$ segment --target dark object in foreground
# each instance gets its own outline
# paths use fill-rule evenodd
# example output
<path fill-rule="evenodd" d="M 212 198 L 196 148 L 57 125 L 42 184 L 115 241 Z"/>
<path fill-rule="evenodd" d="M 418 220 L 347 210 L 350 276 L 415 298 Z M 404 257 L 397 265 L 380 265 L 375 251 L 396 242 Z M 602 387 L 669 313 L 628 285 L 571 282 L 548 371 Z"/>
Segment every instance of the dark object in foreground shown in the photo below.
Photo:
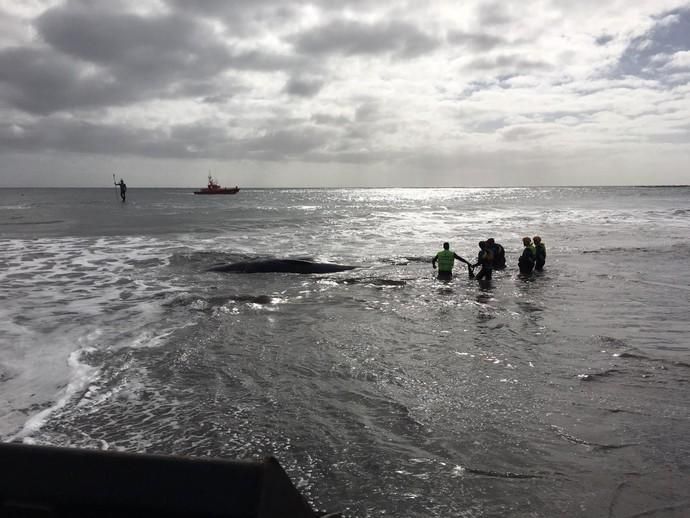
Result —
<path fill-rule="evenodd" d="M 263 259 L 259 260 L 244 261 L 212 267 L 208 270 L 219 272 L 252 273 L 298 273 L 302 274 L 325 273 L 332 273 L 346 271 L 354 269 L 356 267 L 329 263 L 322 263 L 303 260 L 285 259 Z"/>
<path fill-rule="evenodd" d="M 281 517 L 314 518 L 318 516 L 300 495 L 276 460 L 270 457 L 262 462 L 235 461 L 136 454 L 13 444 L 0 444 L 0 517 L 145 517 L 194 517 L 263 518 Z"/>

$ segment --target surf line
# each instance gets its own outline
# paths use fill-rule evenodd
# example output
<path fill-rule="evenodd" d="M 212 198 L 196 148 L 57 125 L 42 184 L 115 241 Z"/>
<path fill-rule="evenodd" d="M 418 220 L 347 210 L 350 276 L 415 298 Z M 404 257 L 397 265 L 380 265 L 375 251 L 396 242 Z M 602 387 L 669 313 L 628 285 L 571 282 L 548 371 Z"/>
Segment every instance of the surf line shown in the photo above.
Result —
<path fill-rule="evenodd" d="M 74 351 L 69 355 L 68 364 L 72 370 L 72 377 L 64 391 L 54 404 L 47 408 L 32 416 L 26 421 L 21 430 L 9 438 L 7 442 L 13 442 L 21 439 L 24 443 L 31 442 L 30 436 L 41 428 L 45 423 L 50 415 L 62 408 L 71 400 L 74 395 L 82 391 L 94 380 L 100 370 L 79 361 L 80 357 L 83 353 L 96 351 L 90 347 Z"/>

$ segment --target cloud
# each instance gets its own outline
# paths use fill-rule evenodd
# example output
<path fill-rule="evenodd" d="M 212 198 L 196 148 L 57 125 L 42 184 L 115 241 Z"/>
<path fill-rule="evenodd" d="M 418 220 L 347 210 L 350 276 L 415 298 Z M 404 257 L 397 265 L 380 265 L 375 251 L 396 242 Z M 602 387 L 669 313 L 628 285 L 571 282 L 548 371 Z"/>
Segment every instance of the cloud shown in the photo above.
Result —
<path fill-rule="evenodd" d="M 614 36 L 607 34 L 603 34 L 595 39 L 595 43 L 600 46 L 604 46 L 614 40 Z"/>
<path fill-rule="evenodd" d="M 473 50 L 484 51 L 492 50 L 496 47 L 508 44 L 507 40 L 502 37 L 484 33 L 469 33 L 461 31 L 450 31 L 447 36 L 447 40 L 452 44 L 465 46 Z"/>
<path fill-rule="evenodd" d="M 507 3 L 500 3 L 483 3 L 479 5 L 478 12 L 479 25 L 483 27 L 488 26 L 501 26 L 509 24 L 513 21 L 513 17 L 508 14 L 508 8 L 506 7 Z"/>
<path fill-rule="evenodd" d="M 70 58 L 47 49 L 27 47 L 15 48 L 0 50 L 0 98 L 14 107 L 32 113 L 50 113 L 57 110 L 79 107 L 95 107 L 122 102 L 136 98 L 136 94 L 107 74 L 91 73 L 84 65 Z"/>
<path fill-rule="evenodd" d="M 298 67 L 300 59 L 254 49 L 235 48 L 205 23 L 175 14 L 137 14 L 126 12 L 100 11 L 77 2 L 70 2 L 64 5 L 49 9 L 36 19 L 35 24 L 39 35 L 46 44 L 0 49 L 0 98 L 13 107 L 32 113 L 45 114 L 63 110 L 100 108 L 135 103 L 148 99 L 195 96 L 207 98 L 232 95 L 238 82 L 228 90 L 228 79 L 223 77 L 227 71 L 273 71 Z"/>
<path fill-rule="evenodd" d="M 328 133 L 308 128 L 292 128 L 268 132 L 264 135 L 246 139 L 241 142 L 241 149 L 242 155 L 248 158 L 263 160 L 287 160 L 297 158 L 321 148 L 328 142 Z"/>
<path fill-rule="evenodd" d="M 440 45 L 440 40 L 421 31 L 409 23 L 397 21 L 390 22 L 368 23 L 350 20 L 338 20 L 327 24 L 319 26 L 303 33 L 296 34 L 292 39 L 297 50 L 302 53 L 312 55 L 335 54 L 350 55 L 368 55 L 391 54 L 401 58 L 412 58 L 431 52 Z"/>
<path fill-rule="evenodd" d="M 220 40 L 209 27 L 199 22 L 173 14 L 159 16 L 114 12 L 103 12 L 92 9 L 85 10 L 69 4 L 48 11 L 37 19 L 36 26 L 42 38 L 56 50 L 85 61 L 155 79 L 159 81 L 168 79 L 181 71 L 206 75 L 227 67 L 231 60 L 231 54 L 227 45 Z"/>
<path fill-rule="evenodd" d="M 112 70 L 159 83 L 181 76 L 213 76 L 227 69 L 272 70 L 285 68 L 294 63 L 289 57 L 249 47 L 244 49 L 232 43 L 210 23 L 177 12 L 145 15 L 127 12 L 115 12 L 85 9 L 68 2 L 63 6 L 48 10 L 36 20 L 36 26 L 42 38 L 56 50 L 87 62 L 94 63 Z"/>
<path fill-rule="evenodd" d="M 648 31 L 632 40 L 622 54 L 614 72 L 620 75 L 632 75 L 649 78 L 661 78 L 665 77 L 660 72 L 668 60 L 668 57 L 678 53 L 690 50 L 690 8 L 673 10 L 656 18 L 655 23 Z"/>
<path fill-rule="evenodd" d="M 311 78 L 291 77 L 284 86 L 284 91 L 290 95 L 305 97 L 313 97 L 321 90 L 324 84 L 323 79 Z"/>
<path fill-rule="evenodd" d="M 687 51 L 681 51 L 677 52 L 670 56 L 668 60 L 664 66 L 664 68 L 678 70 L 690 70 L 690 50 Z"/>
<path fill-rule="evenodd" d="M 277 0 L 166 0 L 165 2 L 170 11 L 186 18 L 201 18 L 223 23 L 231 37 L 245 38 L 252 35 L 263 34 L 273 29 L 278 29 L 298 18 L 301 9 L 299 3 L 290 3 Z"/>
<path fill-rule="evenodd" d="M 681 170 L 690 145 L 686 124 L 690 120 L 689 9 L 679 0 L 612 1 L 510 0 L 503 2 L 434 0 L 424 5 L 406 0 L 360 0 L 292 2 L 277 0 L 61 0 L 3 1 L 0 13 L 0 155 L 4 158 L 19 153 L 45 160 L 46 155 L 69 164 L 76 154 L 135 160 L 180 162 L 179 171 L 204 160 L 244 160 L 260 171 L 271 161 L 289 165 L 298 177 L 302 164 L 311 164 L 312 171 L 343 171 L 343 164 L 357 163 L 356 172 L 388 167 L 420 182 L 451 182 L 459 160 L 483 170 L 500 171 L 500 162 L 519 152 L 525 164 L 537 163 L 545 170 L 563 169 L 563 155 L 574 168 L 610 153 L 637 157 L 631 146 L 642 145 L 650 156 L 675 157 Z M 417 174 L 439 165 L 433 178 Z M 481 157 L 471 155 L 469 149 L 482 149 Z"/>
<path fill-rule="evenodd" d="M 0 124 L 0 151 L 26 151 L 38 149 L 52 151 L 66 151 L 72 153 L 101 154 L 135 153 L 147 156 L 156 155 L 154 148 L 155 140 L 152 133 L 136 129 L 103 124 L 94 124 L 62 117 L 42 119 L 40 123 L 14 124 Z"/>
<path fill-rule="evenodd" d="M 173 125 L 169 128 L 134 128 L 127 124 L 96 123 L 80 121 L 61 116 L 42 119 L 40 123 L 0 123 L 0 152 L 16 152 L 37 149 L 74 153 L 141 156 L 151 158 L 168 158 L 185 159 L 198 158 L 272 160 L 290 160 L 321 149 L 334 137 L 332 129 L 318 129 L 305 125 L 298 125 L 241 137 L 232 136 L 225 127 L 204 123 L 197 123 Z"/>
<path fill-rule="evenodd" d="M 342 115 L 334 115 L 323 113 L 316 113 L 311 116 L 311 121 L 317 124 L 321 125 L 341 127 L 349 124 L 352 122 L 349 118 Z"/>
<path fill-rule="evenodd" d="M 513 71 L 517 73 L 522 73 L 526 72 L 551 69 L 552 65 L 544 61 L 536 60 L 532 60 L 521 55 L 513 54 L 502 54 L 489 57 L 476 59 L 467 64 L 466 68 L 477 70 L 490 70 Z"/>

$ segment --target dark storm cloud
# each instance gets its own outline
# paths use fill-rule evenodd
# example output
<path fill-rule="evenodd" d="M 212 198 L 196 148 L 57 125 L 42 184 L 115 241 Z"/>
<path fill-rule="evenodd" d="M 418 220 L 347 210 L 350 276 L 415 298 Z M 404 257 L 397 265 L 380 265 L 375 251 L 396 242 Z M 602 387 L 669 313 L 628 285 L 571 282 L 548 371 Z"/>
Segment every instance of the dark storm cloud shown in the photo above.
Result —
<path fill-rule="evenodd" d="M 143 16 L 132 14 L 79 9 L 69 5 L 51 9 L 37 19 L 36 26 L 43 39 L 55 49 L 85 61 L 133 74 L 137 78 L 146 77 L 167 78 L 174 77 L 181 73 L 199 75 L 213 74 L 229 65 L 231 61 L 231 54 L 228 48 L 217 38 L 209 27 L 193 20 L 175 15 L 154 16 Z"/>
<path fill-rule="evenodd" d="M 400 22 L 378 23 L 366 23 L 349 20 L 338 20 L 292 37 L 297 50 L 305 54 L 314 54 L 373 55 L 390 53 L 399 57 L 412 58 L 432 51 L 439 46 L 440 41 L 436 38 L 422 32 L 411 24 Z"/>
<path fill-rule="evenodd" d="M 666 64 L 667 58 L 676 52 L 690 50 L 690 8 L 685 8 L 672 11 L 657 18 L 656 23 L 647 33 L 632 40 L 623 53 L 617 67 L 614 72 L 615 75 L 632 75 L 647 78 L 663 78 L 665 74 L 660 74 L 659 70 Z"/>
<path fill-rule="evenodd" d="M 238 50 L 227 45 L 207 23 L 173 13 L 157 16 L 146 16 L 91 8 L 92 2 L 72 2 L 48 10 L 34 21 L 39 35 L 48 46 L 0 49 L 0 102 L 31 113 L 49 113 L 64 110 L 122 105 L 149 99 L 194 96 L 207 98 L 216 95 L 219 89 L 226 95 L 232 95 L 234 89 L 226 87 L 229 80 L 220 78 L 228 70 L 248 70 L 271 71 L 298 67 L 300 61 L 288 56 L 275 55 L 255 50 Z"/>
<path fill-rule="evenodd" d="M 220 79 L 217 78 L 208 80 L 204 79 L 196 80 L 188 80 L 173 84 L 166 92 L 162 92 L 162 97 L 177 98 L 196 98 L 202 102 L 215 104 L 227 102 L 239 93 L 244 93 L 248 91 L 248 87 L 237 81 L 230 79 Z"/>
<path fill-rule="evenodd" d="M 0 124 L 0 151 L 62 151 L 92 154 L 110 154 L 127 153 L 147 155 L 156 154 L 153 150 L 157 141 L 163 141 L 163 134 L 155 132 L 102 124 L 96 124 L 65 118 L 45 118 L 36 123 L 24 124 Z"/>
<path fill-rule="evenodd" d="M 184 79 L 161 81 L 148 80 L 120 70 L 89 66 L 89 64 L 45 47 L 14 47 L 0 50 L 0 101 L 19 110 L 35 114 L 48 114 L 58 111 L 78 109 L 96 109 L 109 106 L 125 105 L 152 98 L 206 97 L 216 95 L 219 90 L 227 97 L 244 89 L 239 83 L 228 80 Z"/>
<path fill-rule="evenodd" d="M 305 8 L 316 8 L 323 14 L 327 16 L 341 13 L 345 10 L 356 11 L 362 8 L 369 8 L 372 0 L 344 0 L 336 2 L 332 0 L 312 0 L 308 2 L 287 2 L 283 0 L 167 0 L 166 4 L 173 11 L 183 13 L 187 16 L 207 18 L 222 22 L 228 30 L 231 36 L 239 36 L 244 37 L 269 32 L 273 29 L 279 29 L 288 26 L 301 15 L 301 11 Z"/>
<path fill-rule="evenodd" d="M 477 70 L 510 69 L 516 72 L 523 72 L 539 70 L 546 70 L 552 68 L 549 63 L 542 61 L 531 60 L 520 55 L 500 55 L 489 58 L 482 58 L 474 60 L 467 65 L 467 68 Z"/>
<path fill-rule="evenodd" d="M 291 95 L 305 97 L 314 97 L 322 88 L 324 84 L 322 79 L 294 77 L 289 79 L 285 85 L 284 90 L 287 93 Z"/>
<path fill-rule="evenodd" d="M 0 51 L 0 99 L 21 110 L 33 113 L 49 113 L 58 109 L 80 107 L 92 107 L 120 102 L 131 97 L 131 93 L 114 79 L 106 74 L 87 74 L 84 66 L 74 60 L 50 50 L 24 47 L 4 49 Z"/>
<path fill-rule="evenodd" d="M 33 123 L 0 123 L 0 152 L 42 152 L 51 151 L 90 154 L 139 156 L 153 158 L 171 158 L 184 159 L 195 158 L 275 160 L 288 160 L 301 158 L 324 147 L 335 138 L 335 132 L 328 128 L 319 130 L 309 126 L 299 125 L 268 132 L 261 135 L 239 139 L 230 137 L 224 128 L 201 123 L 174 126 L 168 130 L 135 128 L 128 126 L 91 123 L 64 117 L 48 117 Z M 280 121 L 266 122 L 265 127 L 279 127 L 284 124 Z"/>
<path fill-rule="evenodd" d="M 487 51 L 499 46 L 509 43 L 504 38 L 488 34 L 480 33 L 470 33 L 459 31 L 452 31 L 446 36 L 449 43 L 468 47 L 473 50 L 483 51 Z"/>
<path fill-rule="evenodd" d="M 230 37 L 244 37 L 269 31 L 271 27 L 285 25 L 298 16 L 299 12 L 299 4 L 291 5 L 280 0 L 168 0 L 166 3 L 172 12 L 178 12 L 187 17 L 191 16 L 221 21 L 227 29 Z"/>

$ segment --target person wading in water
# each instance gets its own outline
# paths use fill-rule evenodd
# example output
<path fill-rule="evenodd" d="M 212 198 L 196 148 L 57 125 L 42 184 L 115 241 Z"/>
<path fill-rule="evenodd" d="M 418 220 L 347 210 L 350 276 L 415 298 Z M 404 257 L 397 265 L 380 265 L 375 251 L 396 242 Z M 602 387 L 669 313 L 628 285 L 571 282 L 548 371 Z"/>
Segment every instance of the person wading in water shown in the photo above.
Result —
<path fill-rule="evenodd" d="M 126 195 L 127 187 L 123 179 L 121 178 L 119 182 L 115 182 L 115 186 L 119 186 L 120 190 L 120 196 L 123 202 L 127 201 L 126 200 Z"/>
<path fill-rule="evenodd" d="M 524 274 L 528 274 L 532 273 L 535 265 L 536 255 L 536 251 L 534 245 L 532 245 L 531 238 L 527 237 L 524 237 L 523 240 L 524 249 L 522 254 L 519 259 L 518 264 L 520 272 Z"/>
<path fill-rule="evenodd" d="M 494 238 L 490 238 L 486 240 L 486 245 L 489 250 L 493 253 L 493 269 L 504 269 L 506 266 L 505 256 L 505 252 L 504 247 L 500 244 L 495 242 Z"/>
<path fill-rule="evenodd" d="M 493 253 L 485 241 L 481 241 L 479 244 L 480 251 L 478 255 L 477 263 L 473 267 L 481 265 L 481 269 L 475 278 L 478 280 L 484 279 L 491 280 L 493 267 L 494 257 Z"/>
<path fill-rule="evenodd" d="M 459 256 L 449 249 L 449 243 L 445 242 L 443 245 L 443 250 L 437 253 L 435 257 L 432 260 L 432 266 L 435 270 L 437 261 L 438 263 L 438 280 L 452 280 L 452 271 L 455 259 L 456 259 L 467 264 L 470 275 L 473 275 L 471 268 L 471 264 L 463 258 Z"/>
<path fill-rule="evenodd" d="M 535 270 L 542 271 L 545 263 L 546 257 L 546 250 L 545 245 L 542 241 L 540 236 L 534 236 L 533 240 L 535 248 L 536 257 L 535 266 Z"/>

